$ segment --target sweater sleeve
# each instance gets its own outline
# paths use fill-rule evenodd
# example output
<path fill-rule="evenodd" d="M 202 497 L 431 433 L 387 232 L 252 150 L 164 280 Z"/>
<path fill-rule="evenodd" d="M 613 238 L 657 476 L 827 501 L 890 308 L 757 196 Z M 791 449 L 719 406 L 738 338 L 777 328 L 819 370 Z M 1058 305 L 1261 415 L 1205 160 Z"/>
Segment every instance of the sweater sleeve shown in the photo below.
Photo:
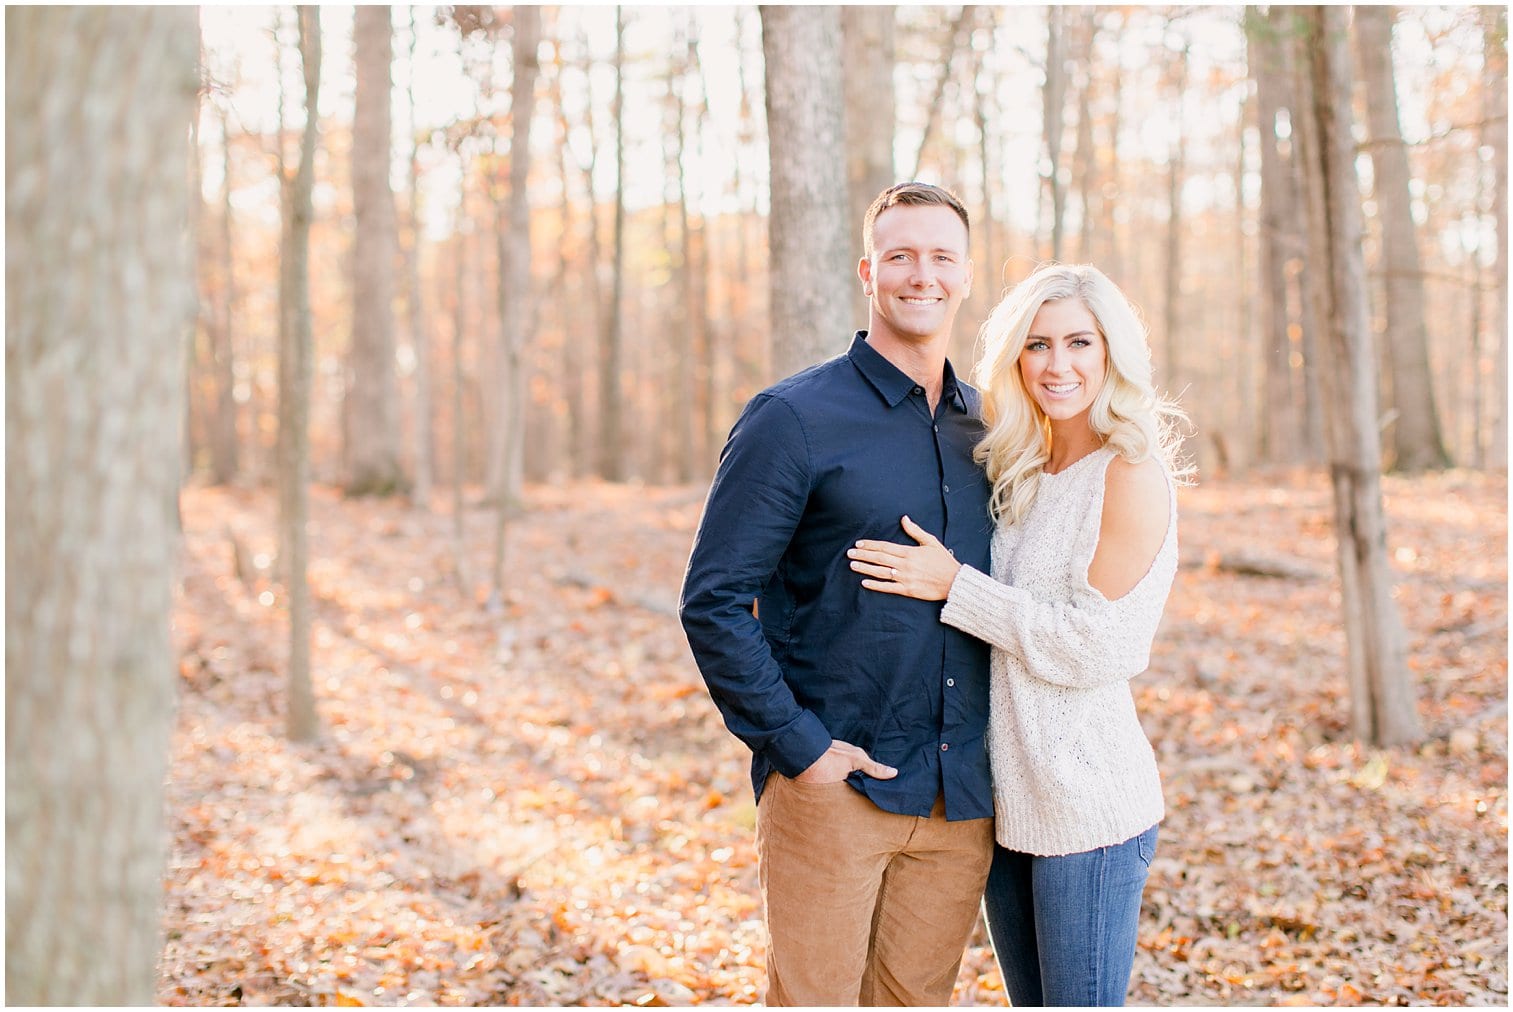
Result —
<path fill-rule="evenodd" d="M 1090 587 L 1075 592 L 1070 602 L 1048 602 L 964 565 L 956 576 L 941 614 L 942 621 L 1020 658 L 1031 677 L 1069 688 L 1091 688 L 1128 680 L 1145 671 L 1171 580 L 1163 554 L 1137 587 L 1113 602 Z"/>

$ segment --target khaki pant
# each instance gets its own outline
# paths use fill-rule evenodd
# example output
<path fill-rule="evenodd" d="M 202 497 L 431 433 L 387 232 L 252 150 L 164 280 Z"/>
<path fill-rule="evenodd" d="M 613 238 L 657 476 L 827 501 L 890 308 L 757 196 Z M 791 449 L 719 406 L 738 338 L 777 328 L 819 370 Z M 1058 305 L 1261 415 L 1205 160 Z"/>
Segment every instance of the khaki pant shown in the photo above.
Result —
<path fill-rule="evenodd" d="M 767 781 L 757 812 L 759 871 L 768 935 L 768 1006 L 947 1005 L 980 904 L 992 856 L 993 819 L 947 822 L 942 799 L 937 799 L 931 818 L 903 816 L 883 811 L 844 782 L 822 785 L 803 784 L 773 773 Z"/>

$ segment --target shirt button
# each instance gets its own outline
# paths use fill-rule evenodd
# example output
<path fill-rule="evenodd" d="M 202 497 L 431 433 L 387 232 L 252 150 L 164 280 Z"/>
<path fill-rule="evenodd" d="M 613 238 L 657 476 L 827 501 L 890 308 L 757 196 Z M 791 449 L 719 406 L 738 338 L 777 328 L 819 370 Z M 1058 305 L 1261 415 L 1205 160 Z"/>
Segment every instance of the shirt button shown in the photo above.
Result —
<path fill-rule="evenodd" d="M 925 391 L 921 386 L 915 386 L 912 391 L 913 394 L 918 395 L 923 395 Z"/>
<path fill-rule="evenodd" d="M 950 491 L 950 486 L 947 484 L 943 484 L 943 491 L 949 493 Z"/>
<path fill-rule="evenodd" d="M 949 743 L 941 743 L 941 751 L 945 752 L 949 750 Z"/>
<path fill-rule="evenodd" d="M 946 685 L 949 687 L 954 687 L 955 683 L 954 678 L 948 678 L 946 681 Z"/>

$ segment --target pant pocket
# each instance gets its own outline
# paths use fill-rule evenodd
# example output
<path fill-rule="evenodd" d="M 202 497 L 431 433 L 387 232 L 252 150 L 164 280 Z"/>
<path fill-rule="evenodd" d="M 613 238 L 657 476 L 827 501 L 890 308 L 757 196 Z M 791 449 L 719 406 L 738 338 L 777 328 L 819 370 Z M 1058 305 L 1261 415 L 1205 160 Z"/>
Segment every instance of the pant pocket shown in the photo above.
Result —
<path fill-rule="evenodd" d="M 1137 851 L 1140 859 L 1146 867 L 1150 865 L 1155 853 L 1158 837 L 1158 824 L 1145 831 L 1137 837 Z"/>

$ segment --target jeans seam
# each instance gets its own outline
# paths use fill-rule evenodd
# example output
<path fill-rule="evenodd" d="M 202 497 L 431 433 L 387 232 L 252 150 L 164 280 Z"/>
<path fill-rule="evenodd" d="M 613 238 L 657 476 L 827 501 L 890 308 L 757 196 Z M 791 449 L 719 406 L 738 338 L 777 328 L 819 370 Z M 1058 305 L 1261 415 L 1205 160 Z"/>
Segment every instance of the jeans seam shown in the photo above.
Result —
<path fill-rule="evenodd" d="M 1092 999 L 1094 1004 L 1102 1004 L 1103 992 L 1103 968 L 1107 926 L 1107 913 L 1105 906 L 1107 891 L 1107 879 L 1110 862 L 1110 848 L 1100 848 L 1093 907 L 1094 915 L 1094 928 L 1089 948 L 1092 958 Z"/>

